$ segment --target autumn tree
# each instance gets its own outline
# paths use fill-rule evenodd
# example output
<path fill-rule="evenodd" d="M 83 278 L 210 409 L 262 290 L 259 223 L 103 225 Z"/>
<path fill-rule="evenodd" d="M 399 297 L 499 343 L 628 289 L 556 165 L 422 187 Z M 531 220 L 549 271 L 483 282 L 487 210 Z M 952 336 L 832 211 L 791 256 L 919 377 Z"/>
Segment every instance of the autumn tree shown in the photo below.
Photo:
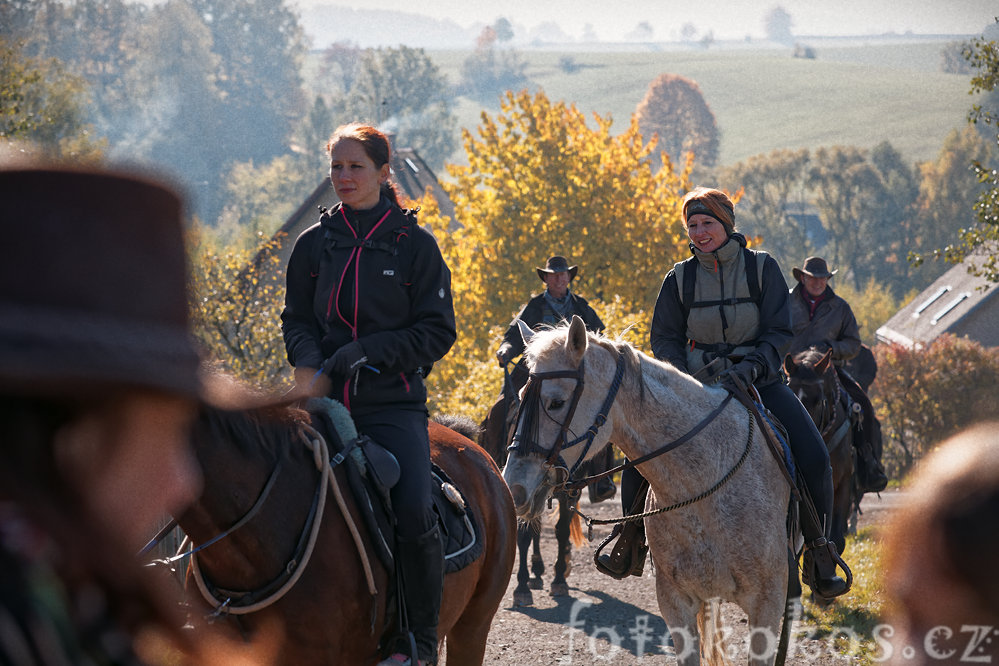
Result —
<path fill-rule="evenodd" d="M 582 267 L 572 287 L 598 309 L 619 298 L 618 311 L 636 313 L 653 304 L 665 272 L 689 253 L 679 220 L 680 196 L 688 185 L 687 169 L 652 171 L 647 159 L 653 145 L 644 145 L 634 121 L 622 134 L 611 133 L 611 118 L 594 116 L 592 128 L 577 107 L 549 100 L 542 91 L 534 95 L 524 92 L 506 94 L 495 117 L 484 112 L 475 133 L 465 130 L 463 140 L 468 166 L 449 165 L 453 182 L 442 183 L 455 206 L 459 230 L 447 233 L 449 221 L 436 216 L 432 205 L 421 211 L 421 223 L 432 223 L 451 271 L 459 334 L 458 344 L 430 376 L 452 388 L 480 371 L 494 377 L 497 392 L 499 378 L 492 353 L 502 332 L 530 295 L 539 291 L 540 283 L 534 270 L 552 254 L 563 254 Z"/>
<path fill-rule="evenodd" d="M 640 134 L 647 139 L 658 136 L 658 151 L 669 156 L 674 163 L 683 163 L 688 152 L 693 153 L 698 166 L 714 167 L 718 156 L 719 133 L 714 116 L 695 81 L 676 74 L 664 73 L 652 81 L 635 114 Z M 653 159 L 658 166 L 657 153 Z"/>
<path fill-rule="evenodd" d="M 193 265 L 191 291 L 192 328 L 210 363 L 224 371 L 261 388 L 276 389 L 288 383 L 291 377 L 280 328 L 280 314 L 283 308 L 283 284 L 271 276 L 284 274 L 278 255 L 281 239 L 266 240 L 257 235 L 258 246 L 246 249 L 228 248 L 218 243 L 212 232 L 202 228 L 194 234 Z"/>
<path fill-rule="evenodd" d="M 0 140 L 29 142 L 45 156 L 81 160 L 99 159 L 106 143 L 93 137 L 93 130 L 85 121 L 84 108 L 88 100 L 85 81 L 66 71 L 61 62 L 54 58 L 43 59 L 26 56 L 19 47 L 0 38 Z"/>

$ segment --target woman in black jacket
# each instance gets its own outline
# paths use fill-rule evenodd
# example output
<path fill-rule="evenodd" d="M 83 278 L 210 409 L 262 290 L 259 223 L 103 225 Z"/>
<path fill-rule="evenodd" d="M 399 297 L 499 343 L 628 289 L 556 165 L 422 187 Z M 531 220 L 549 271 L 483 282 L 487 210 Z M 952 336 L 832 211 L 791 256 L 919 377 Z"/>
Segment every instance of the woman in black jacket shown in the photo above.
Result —
<path fill-rule="evenodd" d="M 449 272 L 433 235 L 418 226 L 415 211 L 401 209 L 390 178 L 390 146 L 386 136 L 373 127 L 353 123 L 338 128 L 327 143 L 331 181 L 341 203 L 321 215 L 319 223 L 302 233 L 296 242 L 288 265 L 285 307 L 280 317 L 289 361 L 295 368 L 296 384 L 307 386 L 311 394 L 327 395 L 348 407 L 359 431 L 389 449 L 398 459 L 403 474 L 390 497 L 397 516 L 398 549 L 396 560 L 403 571 L 407 617 L 416 640 L 420 663 L 436 663 L 436 638 L 443 574 L 441 542 L 431 502 L 430 460 L 424 375 L 454 344 L 456 333 Z M 410 662 L 401 652 L 382 662 L 396 666 Z"/>
<path fill-rule="evenodd" d="M 688 193 L 683 199 L 682 218 L 693 256 L 678 264 L 665 276 L 655 307 L 650 335 L 653 354 L 706 383 L 732 382 L 735 375 L 746 386 L 755 385 L 763 403 L 787 429 L 796 464 L 818 514 L 818 524 L 802 510 L 802 529 L 808 551 L 804 576 L 816 595 L 829 599 L 848 591 L 846 581 L 836 575 L 834 545 L 826 539 L 832 508 L 832 478 L 828 452 L 809 415 L 785 383 L 781 370 L 783 353 L 792 338 L 788 289 L 777 263 L 768 253 L 746 249 L 746 238 L 734 230 L 734 202 L 722 191 L 700 187 Z M 601 555 L 601 564 L 613 574 L 626 575 L 641 565 L 644 554 L 640 533 L 621 538 L 610 555 Z M 621 478 L 622 502 L 626 512 L 631 511 L 642 480 L 636 469 L 630 467 Z"/>

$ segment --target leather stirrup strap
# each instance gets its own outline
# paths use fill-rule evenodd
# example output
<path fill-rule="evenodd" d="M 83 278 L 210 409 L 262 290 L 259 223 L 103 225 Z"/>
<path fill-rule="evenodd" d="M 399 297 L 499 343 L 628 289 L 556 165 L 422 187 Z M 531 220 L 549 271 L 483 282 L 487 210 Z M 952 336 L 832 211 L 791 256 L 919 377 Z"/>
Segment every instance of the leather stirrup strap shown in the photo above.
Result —
<path fill-rule="evenodd" d="M 747 389 L 741 382 L 731 382 L 727 387 L 734 397 L 748 409 L 758 423 L 770 450 L 774 457 L 782 474 L 789 485 L 792 494 L 795 499 L 800 501 L 801 497 L 796 484 L 792 478 L 785 462 L 783 447 L 767 421 L 763 416 Z"/>

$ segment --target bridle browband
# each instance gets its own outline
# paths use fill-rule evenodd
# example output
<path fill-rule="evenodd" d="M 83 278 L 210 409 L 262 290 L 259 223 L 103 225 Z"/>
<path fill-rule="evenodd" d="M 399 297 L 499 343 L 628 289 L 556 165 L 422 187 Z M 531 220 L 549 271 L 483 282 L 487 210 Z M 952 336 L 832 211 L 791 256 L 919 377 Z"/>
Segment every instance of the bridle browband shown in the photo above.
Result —
<path fill-rule="evenodd" d="M 569 441 L 569 428 L 585 385 L 585 360 L 581 359 L 578 367 L 574 370 L 564 370 L 539 373 L 530 373 L 518 416 L 518 427 L 508 450 L 516 452 L 520 455 L 539 454 L 546 457 L 544 466 L 565 469 L 570 480 L 584 460 L 599 430 L 604 424 L 622 383 L 625 367 L 625 353 L 619 349 L 614 378 L 603 403 L 592 424 L 583 434 Z M 575 379 L 576 383 L 570 401 L 567 414 L 551 447 L 547 450 L 537 442 L 536 438 L 525 433 L 524 423 L 530 424 L 542 410 L 540 391 L 543 380 L 562 378 Z M 562 451 L 584 443 L 584 449 L 570 470 L 562 455 Z"/>

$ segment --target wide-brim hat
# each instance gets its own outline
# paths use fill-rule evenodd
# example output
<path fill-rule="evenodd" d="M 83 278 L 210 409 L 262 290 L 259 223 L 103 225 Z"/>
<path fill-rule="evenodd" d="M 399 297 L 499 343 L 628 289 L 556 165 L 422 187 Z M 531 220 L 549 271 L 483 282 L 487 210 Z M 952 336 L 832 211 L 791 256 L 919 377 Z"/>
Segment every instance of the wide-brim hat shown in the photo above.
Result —
<path fill-rule="evenodd" d="M 829 271 L 826 261 L 822 258 L 813 256 L 806 259 L 802 268 L 795 267 L 791 270 L 796 281 L 801 281 L 803 274 L 816 278 L 826 278 L 831 277 L 836 274 L 837 270 Z"/>
<path fill-rule="evenodd" d="M 197 397 L 200 391 L 199 355 L 189 329 L 188 270 L 182 223 L 182 202 L 177 192 L 160 182 L 112 171 L 40 166 L 23 168 L 0 168 L 0 229 L 4 240 L 0 245 L 0 392 L 11 394 L 58 395 L 87 393 L 103 385 L 152 388 Z"/>
<path fill-rule="evenodd" d="M 578 266 L 569 266 L 565 257 L 556 254 L 548 259 L 545 268 L 536 268 L 539 277 L 543 282 L 546 275 L 562 272 L 568 272 L 570 281 L 574 279 L 578 270 Z"/>

